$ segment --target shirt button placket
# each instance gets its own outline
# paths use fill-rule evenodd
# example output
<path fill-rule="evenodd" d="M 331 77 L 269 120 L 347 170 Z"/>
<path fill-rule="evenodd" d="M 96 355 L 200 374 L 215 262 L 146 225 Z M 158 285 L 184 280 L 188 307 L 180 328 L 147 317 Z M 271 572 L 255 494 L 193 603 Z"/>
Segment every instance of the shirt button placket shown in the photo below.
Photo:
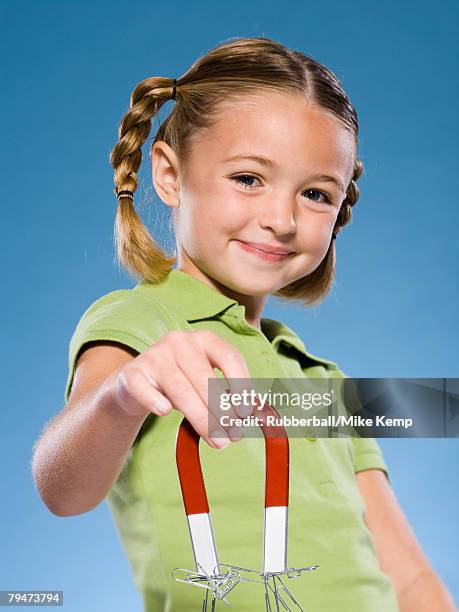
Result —
<path fill-rule="evenodd" d="M 274 359 L 273 355 L 270 352 L 270 351 L 264 348 L 261 351 L 265 361 L 268 365 L 273 365 L 275 360 Z"/>

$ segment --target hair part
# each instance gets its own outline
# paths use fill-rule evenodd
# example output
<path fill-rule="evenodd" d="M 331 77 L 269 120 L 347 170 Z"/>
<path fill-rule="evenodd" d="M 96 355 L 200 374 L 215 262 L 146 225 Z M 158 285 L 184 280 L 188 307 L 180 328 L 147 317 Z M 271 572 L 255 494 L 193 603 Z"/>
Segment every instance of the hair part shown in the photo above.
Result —
<path fill-rule="evenodd" d="M 355 144 L 353 172 L 333 230 L 337 234 L 350 220 L 360 193 L 356 183 L 363 171 L 363 164 L 357 155 L 359 130 L 357 114 L 335 75 L 319 62 L 299 51 L 291 50 L 269 37 L 234 38 L 217 46 L 193 63 L 184 75 L 176 80 L 176 104 L 155 135 L 152 146 L 158 141 L 164 141 L 174 150 L 185 174 L 193 146 L 193 136 L 212 126 L 223 106 L 238 98 L 268 91 L 305 95 L 306 99 L 334 117 L 353 135 Z M 131 95 L 130 107 L 121 120 L 118 132 L 118 142 L 110 154 L 110 162 L 114 169 L 115 196 L 121 190 L 136 191 L 138 182 L 137 175 L 142 159 L 141 147 L 150 133 L 152 119 L 172 96 L 173 78 L 149 77 L 138 84 Z M 139 217 L 131 199 L 120 196 L 115 221 L 115 241 L 118 260 L 127 271 L 141 281 L 156 283 L 164 279 L 178 259 L 168 256 L 155 241 Z M 335 241 L 331 239 L 329 248 L 323 260 L 313 272 L 273 293 L 275 296 L 309 305 L 322 301 L 333 285 L 335 269 Z"/>

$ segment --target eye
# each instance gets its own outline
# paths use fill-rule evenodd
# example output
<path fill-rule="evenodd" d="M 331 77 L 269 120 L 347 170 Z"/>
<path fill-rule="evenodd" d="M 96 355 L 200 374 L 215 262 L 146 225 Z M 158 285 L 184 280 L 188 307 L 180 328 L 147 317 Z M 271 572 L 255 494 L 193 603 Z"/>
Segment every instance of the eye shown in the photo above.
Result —
<path fill-rule="evenodd" d="M 248 185 L 247 183 L 243 182 L 242 183 L 242 179 L 250 179 L 248 180 L 254 179 L 259 180 L 256 176 L 248 174 L 241 174 L 243 175 L 238 175 L 230 178 L 235 182 L 240 185 L 245 189 L 254 189 L 253 185 Z"/>
<path fill-rule="evenodd" d="M 248 181 L 259 180 L 256 176 L 249 174 L 242 174 L 230 178 L 245 189 L 251 190 L 257 188 L 252 185 L 245 182 L 245 179 L 248 179 Z M 303 193 L 313 193 L 318 194 L 326 200 L 322 201 L 316 199 L 312 199 L 313 202 L 324 203 L 332 206 L 333 203 L 327 193 L 321 191 L 316 189 L 310 188 Z"/>
<path fill-rule="evenodd" d="M 334 205 L 333 204 L 329 197 L 326 193 L 319 190 L 313 189 L 309 189 L 304 192 L 304 193 L 308 193 L 312 192 L 320 195 L 324 197 L 325 198 L 325 202 L 323 203 L 326 203 L 330 205 Z M 315 199 L 312 200 L 315 202 L 321 203 L 321 202 Z"/>

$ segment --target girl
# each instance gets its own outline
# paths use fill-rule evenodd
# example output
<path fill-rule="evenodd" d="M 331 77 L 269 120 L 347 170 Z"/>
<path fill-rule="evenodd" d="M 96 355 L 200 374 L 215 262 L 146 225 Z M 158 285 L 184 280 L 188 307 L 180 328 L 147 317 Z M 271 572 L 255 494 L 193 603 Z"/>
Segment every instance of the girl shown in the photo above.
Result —
<path fill-rule="evenodd" d="M 282 322 L 261 317 L 269 294 L 308 305 L 322 301 L 332 287 L 335 262 L 334 238 L 349 221 L 360 192 L 356 183 L 364 169 L 357 153 L 358 116 L 335 76 L 316 60 L 267 38 L 239 38 L 218 46 L 197 61 L 179 80 L 151 76 L 136 86 L 119 130 L 119 141 L 111 153 L 117 199 L 116 238 L 119 260 L 139 281 L 135 288 L 114 291 L 97 299 L 83 314 L 70 341 L 66 405 L 47 428 L 36 446 L 33 467 L 38 490 L 49 510 L 62 517 L 89 511 L 107 497 L 147 612 L 200 609 L 203 590 L 174 582 L 170 574 L 175 567 L 194 568 L 194 563 L 175 460 L 175 440 L 183 414 L 204 439 L 200 451 L 220 561 L 261 570 L 265 454 L 263 438 L 244 438 L 239 431 L 221 429 L 208 410 L 208 378 L 345 377 L 334 362 L 309 354 L 300 338 Z M 451 598 L 422 552 L 390 488 L 387 467 L 375 440 L 354 438 L 290 439 L 289 568 L 318 564 L 320 569 L 302 576 L 291 585 L 296 598 L 309 610 L 337 612 L 453 611 Z M 172 97 L 177 104 L 157 132 L 151 149 L 153 185 L 162 201 L 172 209 L 178 257 L 167 257 L 135 214 L 134 199 L 143 146 L 159 108 Z M 264 609 L 263 594 L 256 584 L 242 583 L 230 593 L 232 608 L 244 612 Z"/>

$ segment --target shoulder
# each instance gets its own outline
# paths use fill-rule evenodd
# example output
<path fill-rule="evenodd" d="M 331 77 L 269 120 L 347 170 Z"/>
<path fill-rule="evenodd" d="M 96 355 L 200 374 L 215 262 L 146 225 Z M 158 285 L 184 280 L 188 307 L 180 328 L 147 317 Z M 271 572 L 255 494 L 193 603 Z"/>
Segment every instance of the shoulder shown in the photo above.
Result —
<path fill-rule="evenodd" d="M 109 330 L 125 330 L 149 343 L 152 332 L 166 331 L 176 324 L 175 318 L 170 308 L 166 305 L 156 296 L 154 291 L 140 291 L 138 285 L 130 289 L 118 289 L 103 295 L 91 302 L 83 312 L 78 322 L 75 332 L 86 332 L 90 330 L 96 331 Z"/>
<path fill-rule="evenodd" d="M 74 328 L 69 342 L 68 353 L 68 375 L 65 393 L 67 399 L 73 379 L 76 362 L 81 351 L 87 343 L 95 342 L 112 341 L 128 347 L 140 354 L 169 331 L 180 328 L 182 323 L 177 319 L 169 305 L 164 304 L 152 287 L 148 291 L 140 289 L 138 285 L 130 289 L 118 289 L 105 294 L 92 301 L 83 312 Z"/>
<path fill-rule="evenodd" d="M 75 332 L 85 332 L 89 330 L 97 331 L 119 329 L 134 335 L 148 344 L 159 335 L 173 329 L 189 329 L 187 322 L 183 317 L 180 309 L 176 308 L 179 297 L 161 284 L 156 284 L 148 282 L 140 282 L 131 288 L 124 288 L 111 291 L 99 297 L 90 303 L 83 312 L 78 322 Z"/>

